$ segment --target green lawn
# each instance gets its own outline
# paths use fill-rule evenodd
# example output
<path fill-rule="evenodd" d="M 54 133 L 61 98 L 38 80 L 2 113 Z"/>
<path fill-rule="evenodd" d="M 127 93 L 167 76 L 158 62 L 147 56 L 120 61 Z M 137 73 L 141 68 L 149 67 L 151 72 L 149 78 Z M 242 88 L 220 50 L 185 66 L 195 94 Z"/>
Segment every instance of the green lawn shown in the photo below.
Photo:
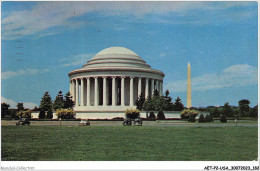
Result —
<path fill-rule="evenodd" d="M 88 127 L 70 126 L 2 126 L 2 160 L 5 161 L 47 161 L 51 160 L 58 161 L 77 161 L 81 160 L 86 161 L 92 161 L 96 160 L 101 161 L 120 161 L 125 160 L 132 161 L 139 160 L 143 161 L 152 160 L 165 161 L 163 160 L 178 161 L 250 161 L 256 159 L 258 149 L 257 144 L 257 127 L 134 127 L 112 126 L 92 126 Z"/>

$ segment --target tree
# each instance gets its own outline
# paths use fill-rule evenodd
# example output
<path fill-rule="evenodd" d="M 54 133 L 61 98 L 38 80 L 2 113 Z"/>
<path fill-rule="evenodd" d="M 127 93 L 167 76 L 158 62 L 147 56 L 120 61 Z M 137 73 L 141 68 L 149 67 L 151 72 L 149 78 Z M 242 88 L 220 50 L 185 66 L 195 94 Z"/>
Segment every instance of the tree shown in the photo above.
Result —
<path fill-rule="evenodd" d="M 168 104 L 167 100 L 166 102 L 163 96 L 153 96 L 152 99 L 153 103 L 152 103 L 154 106 L 155 111 L 162 111 L 166 110 Z"/>
<path fill-rule="evenodd" d="M 9 108 L 8 113 L 10 112 L 11 118 L 13 119 L 17 119 L 18 118 L 17 115 L 17 109 L 10 109 Z"/>
<path fill-rule="evenodd" d="M 63 98 L 62 91 L 59 91 L 55 99 L 53 104 L 53 108 L 54 110 L 62 108 L 64 108 L 64 102 Z"/>
<path fill-rule="evenodd" d="M 1 117 L 4 118 L 6 114 L 7 116 L 8 112 L 10 105 L 6 103 L 1 103 Z"/>
<path fill-rule="evenodd" d="M 174 104 L 170 101 L 172 101 L 172 99 L 169 95 L 170 91 L 169 93 L 169 90 L 166 90 L 165 93 L 164 99 L 166 103 L 165 109 L 163 110 L 168 111 L 173 111 L 174 109 Z"/>
<path fill-rule="evenodd" d="M 45 111 L 44 110 L 40 110 L 39 115 L 39 119 L 45 119 Z"/>
<path fill-rule="evenodd" d="M 43 96 L 39 107 L 41 109 L 39 110 L 47 111 L 52 109 L 52 100 L 48 92 L 45 92 Z"/>
<path fill-rule="evenodd" d="M 153 96 L 159 96 L 159 92 L 156 88 L 153 93 Z"/>
<path fill-rule="evenodd" d="M 143 110 L 148 111 L 154 111 L 155 109 L 152 99 L 149 95 L 148 97 L 145 101 L 143 105 Z"/>
<path fill-rule="evenodd" d="M 199 118 L 199 123 L 205 123 L 206 121 L 206 120 L 203 114 L 201 114 Z"/>
<path fill-rule="evenodd" d="M 196 116 L 194 115 L 189 115 L 188 122 L 196 122 L 196 118 L 195 120 Z"/>
<path fill-rule="evenodd" d="M 169 108 L 173 109 L 173 104 L 171 103 L 171 99 L 170 97 L 160 96 L 158 91 L 156 90 L 155 90 L 153 95 L 152 97 L 148 96 L 148 97 L 145 101 L 143 105 L 143 110 L 148 111 L 163 111 L 171 109 Z"/>
<path fill-rule="evenodd" d="M 222 111 L 222 113 L 224 116 L 229 117 L 233 116 L 233 111 L 232 113 L 231 107 L 230 107 L 228 102 L 227 101 L 224 105 L 224 107 Z"/>
<path fill-rule="evenodd" d="M 159 111 L 157 117 L 158 120 L 164 120 L 165 118 L 164 112 L 163 111 Z"/>
<path fill-rule="evenodd" d="M 218 108 L 216 107 L 215 107 L 210 111 L 210 115 L 215 118 L 216 118 L 220 117 L 220 113 Z"/>
<path fill-rule="evenodd" d="M 169 93 L 170 93 L 168 89 L 165 91 L 165 97 L 168 97 Z"/>
<path fill-rule="evenodd" d="M 214 120 L 212 116 L 208 115 L 206 115 L 205 120 L 205 122 L 214 122 Z"/>
<path fill-rule="evenodd" d="M 32 110 L 33 111 L 39 111 L 39 109 L 36 105 Z"/>
<path fill-rule="evenodd" d="M 145 97 L 143 93 L 141 93 L 141 94 L 136 101 L 135 104 L 137 107 L 137 109 L 142 110 L 143 109 L 143 105 L 145 101 Z"/>
<path fill-rule="evenodd" d="M 17 106 L 18 111 L 24 110 L 24 106 L 23 103 L 18 103 Z"/>
<path fill-rule="evenodd" d="M 154 112 L 150 112 L 150 114 L 148 118 L 151 119 L 155 119 L 156 118 Z"/>
<path fill-rule="evenodd" d="M 183 105 L 181 100 L 178 96 L 176 100 L 175 98 L 174 109 L 176 111 L 182 111 L 184 109 L 184 105 Z"/>
<path fill-rule="evenodd" d="M 250 101 L 246 99 L 242 99 L 244 100 L 240 100 L 239 103 L 239 107 L 241 116 L 248 116 L 249 115 L 249 111 L 250 107 L 249 108 Z"/>
<path fill-rule="evenodd" d="M 250 116 L 252 117 L 256 117 L 257 119 L 258 115 L 258 105 L 255 106 L 255 107 L 250 110 Z"/>
<path fill-rule="evenodd" d="M 52 119 L 53 118 L 53 114 L 52 110 L 48 110 L 46 117 L 48 119 Z"/>
<path fill-rule="evenodd" d="M 65 96 L 64 107 L 64 109 L 72 109 L 75 103 L 74 102 L 72 99 L 72 97 L 70 93 L 71 92 L 67 92 Z"/>

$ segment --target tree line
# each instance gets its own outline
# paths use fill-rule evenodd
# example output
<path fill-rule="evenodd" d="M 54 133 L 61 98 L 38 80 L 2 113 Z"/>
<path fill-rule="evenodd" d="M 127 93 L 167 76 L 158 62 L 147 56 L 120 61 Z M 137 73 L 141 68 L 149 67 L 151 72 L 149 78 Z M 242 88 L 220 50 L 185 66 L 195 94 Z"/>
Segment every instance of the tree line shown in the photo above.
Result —
<path fill-rule="evenodd" d="M 141 94 L 136 101 L 135 104 L 137 107 L 137 109 L 147 111 L 181 111 L 184 109 L 184 105 L 182 103 L 181 99 L 178 97 L 176 98 L 174 103 L 172 103 L 172 99 L 169 95 L 169 90 L 166 90 L 165 92 L 165 96 L 160 96 L 158 90 L 154 90 L 152 98 L 150 95 L 146 100 L 143 93 L 141 93 Z"/>
<path fill-rule="evenodd" d="M 172 98 L 168 95 L 170 94 L 169 90 L 165 90 L 165 95 L 160 96 L 158 91 L 156 89 L 153 93 L 153 96 L 149 96 L 145 99 L 143 92 L 135 102 L 138 110 L 148 111 L 151 112 L 150 115 L 154 115 L 153 111 L 158 111 L 162 116 L 163 111 L 183 111 L 185 108 L 180 98 L 178 96 L 175 100 L 175 102 L 172 102 Z M 212 117 L 216 118 L 220 118 L 221 116 L 230 117 L 258 117 L 258 104 L 252 108 L 249 106 L 251 102 L 247 99 L 243 99 L 238 102 L 238 106 L 232 106 L 227 102 L 222 106 L 217 107 L 215 106 L 210 106 L 202 108 L 194 108 L 196 107 L 190 108 L 200 111 L 208 111 Z M 67 92 L 65 96 L 63 96 L 62 91 L 59 91 L 54 101 L 53 102 L 49 92 L 45 92 L 41 100 L 39 108 L 35 106 L 32 111 L 40 111 L 39 118 L 47 118 L 52 119 L 53 115 L 52 111 L 59 109 L 72 109 L 75 104 L 70 93 L 71 92 Z M 6 116 L 13 118 L 28 116 L 30 114 L 29 109 L 25 109 L 22 102 L 17 104 L 17 109 L 9 109 L 10 105 L 6 103 L 1 103 L 1 117 L 3 118 Z M 47 111 L 47 115 L 45 114 Z"/>
<path fill-rule="evenodd" d="M 218 118 L 222 116 L 229 117 L 258 117 L 258 105 L 257 105 L 252 108 L 248 105 L 250 105 L 250 101 L 247 99 L 243 99 L 238 102 L 238 106 L 231 106 L 227 101 L 224 105 L 224 106 L 215 107 L 213 106 L 208 106 L 208 107 L 203 110 L 205 110 L 209 111 L 212 116 L 216 118 Z"/>
<path fill-rule="evenodd" d="M 150 95 L 146 100 L 143 94 L 141 94 L 138 98 L 135 103 L 137 107 L 137 109 L 146 111 L 150 111 L 152 115 L 154 115 L 153 111 L 158 111 L 160 114 L 164 111 L 183 111 L 185 108 L 180 98 L 178 96 L 173 104 L 172 99 L 169 95 L 169 90 L 165 90 L 165 95 L 160 96 L 158 91 L 156 90 L 155 90 L 152 97 Z M 226 117 L 258 117 L 258 105 L 257 105 L 252 108 L 248 105 L 250 105 L 250 101 L 247 99 L 243 99 L 238 102 L 238 106 L 232 106 L 227 102 L 222 106 L 217 107 L 215 106 L 210 106 L 202 108 L 202 107 L 198 108 L 194 107 L 190 108 L 191 109 L 199 111 L 205 111 L 209 112 L 211 117 L 217 118 Z"/>
<path fill-rule="evenodd" d="M 39 116 L 40 119 L 45 119 L 43 118 L 52 119 L 53 117 L 53 110 L 62 109 L 72 109 L 74 105 L 74 101 L 72 99 L 70 92 L 67 92 L 65 96 L 63 97 L 62 91 L 59 91 L 54 101 L 52 101 L 52 99 L 49 93 L 50 92 L 45 92 L 41 100 L 39 108 L 36 105 L 32 111 L 40 111 Z M 1 117 L 4 118 L 5 116 L 9 116 L 12 118 L 30 117 L 31 113 L 31 110 L 29 109 L 25 109 L 22 102 L 17 104 L 17 109 L 9 109 L 10 105 L 6 103 L 1 103 Z M 46 114 L 47 111 L 47 116 Z"/>

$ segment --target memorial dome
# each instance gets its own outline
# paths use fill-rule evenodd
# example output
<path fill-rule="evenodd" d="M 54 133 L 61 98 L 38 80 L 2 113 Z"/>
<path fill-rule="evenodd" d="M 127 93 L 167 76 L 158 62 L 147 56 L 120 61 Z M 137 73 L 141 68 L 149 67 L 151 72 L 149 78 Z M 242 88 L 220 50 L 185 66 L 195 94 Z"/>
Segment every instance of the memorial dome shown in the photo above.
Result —
<path fill-rule="evenodd" d="M 101 50 L 100 52 L 99 52 L 83 66 L 83 68 L 109 68 L 144 68 L 149 69 L 150 67 L 145 61 L 134 52 L 132 50 L 122 47 L 112 47 Z"/>
<path fill-rule="evenodd" d="M 101 55 L 117 54 L 122 54 L 131 55 L 138 56 L 136 53 L 129 49 L 124 47 L 111 47 L 104 49 L 97 53 L 96 56 Z"/>

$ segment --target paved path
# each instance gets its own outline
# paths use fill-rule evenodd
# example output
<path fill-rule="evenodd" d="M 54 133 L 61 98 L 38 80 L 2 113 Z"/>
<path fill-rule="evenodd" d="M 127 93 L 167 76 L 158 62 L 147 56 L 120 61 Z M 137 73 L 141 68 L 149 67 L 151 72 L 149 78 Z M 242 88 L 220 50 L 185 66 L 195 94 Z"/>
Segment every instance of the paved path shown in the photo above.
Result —
<path fill-rule="evenodd" d="M 186 121 L 169 121 L 165 120 L 167 121 L 143 121 L 143 126 L 152 126 L 171 127 L 232 127 L 236 126 L 236 122 L 235 124 L 233 120 L 227 123 L 222 123 L 218 121 L 216 121 L 213 123 L 197 123 L 199 122 L 194 123 L 190 123 Z M 90 121 L 92 127 L 93 126 L 122 126 L 123 121 Z M 55 125 L 60 125 L 60 121 L 31 121 L 31 125 L 29 126 L 39 126 L 44 125 L 48 126 Z M 244 127 L 254 127 L 258 126 L 258 122 L 257 121 L 245 120 L 238 120 L 237 126 Z M 61 125 L 72 126 L 78 126 L 78 121 L 61 121 Z M 15 126 L 16 120 L 11 120 L 13 121 L 1 121 L 1 125 L 3 126 L 7 126 L 7 125 L 11 126 Z"/>

